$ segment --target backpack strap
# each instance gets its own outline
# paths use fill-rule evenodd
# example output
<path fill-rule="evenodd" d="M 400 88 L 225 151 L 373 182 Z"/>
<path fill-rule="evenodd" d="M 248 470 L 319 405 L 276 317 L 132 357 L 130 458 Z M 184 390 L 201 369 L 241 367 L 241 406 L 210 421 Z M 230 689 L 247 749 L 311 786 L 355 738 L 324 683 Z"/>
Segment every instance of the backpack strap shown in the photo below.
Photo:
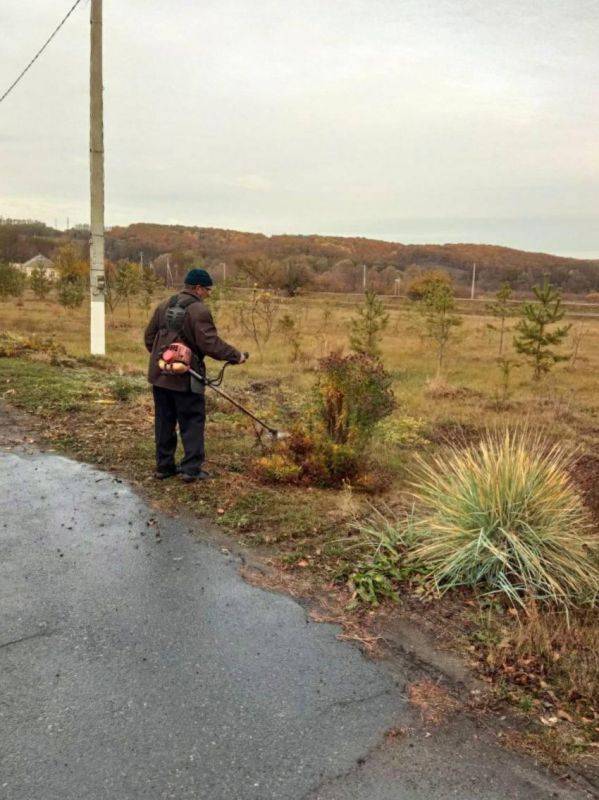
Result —
<path fill-rule="evenodd" d="M 179 335 L 183 327 L 185 317 L 187 309 L 193 302 L 200 302 L 200 299 L 191 295 L 173 295 L 168 301 L 164 317 L 164 321 L 163 330 Z"/>
<path fill-rule="evenodd" d="M 177 296 L 179 299 L 178 303 L 179 307 L 186 309 L 194 302 L 201 302 L 200 298 L 190 295 L 186 295 L 185 297 Z"/>

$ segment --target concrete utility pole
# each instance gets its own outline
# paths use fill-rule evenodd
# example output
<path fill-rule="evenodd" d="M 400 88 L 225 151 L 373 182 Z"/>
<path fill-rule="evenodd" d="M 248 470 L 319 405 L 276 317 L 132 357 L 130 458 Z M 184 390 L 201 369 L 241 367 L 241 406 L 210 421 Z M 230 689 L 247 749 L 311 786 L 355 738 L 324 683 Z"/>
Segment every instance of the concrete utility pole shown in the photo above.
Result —
<path fill-rule="evenodd" d="M 476 263 L 473 263 L 472 279 L 471 288 L 471 300 L 475 300 L 475 294 L 476 272 Z"/>
<path fill-rule="evenodd" d="M 90 79 L 90 194 L 91 208 L 90 285 L 91 308 L 90 323 L 90 348 L 92 354 L 105 355 L 105 295 L 104 234 L 104 157 L 103 134 L 103 89 L 102 66 L 102 0 L 91 0 Z"/>

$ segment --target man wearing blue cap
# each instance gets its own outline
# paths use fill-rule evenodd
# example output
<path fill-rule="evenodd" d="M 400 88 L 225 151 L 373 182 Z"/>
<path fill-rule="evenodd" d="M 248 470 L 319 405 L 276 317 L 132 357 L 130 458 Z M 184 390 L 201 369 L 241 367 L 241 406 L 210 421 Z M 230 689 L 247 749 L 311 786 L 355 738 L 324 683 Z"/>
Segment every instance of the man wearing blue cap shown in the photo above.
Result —
<path fill-rule="evenodd" d="M 208 356 L 217 360 L 241 364 L 245 359 L 244 355 L 219 337 L 209 308 L 203 301 L 210 293 L 213 282 L 207 270 L 195 268 L 188 272 L 182 292 L 161 303 L 155 310 L 144 333 L 145 346 L 150 354 L 148 378 L 153 387 L 155 412 L 156 478 L 166 479 L 180 472 L 186 483 L 210 477 L 203 469 L 205 412 L 204 384 L 186 373 L 164 372 L 158 363 L 166 349 L 175 342 L 181 342 L 192 350 L 192 368 L 201 375 L 205 375 L 204 357 Z M 177 442 L 176 429 L 177 423 L 184 448 L 184 456 L 178 468 L 175 462 L 175 453 Z"/>

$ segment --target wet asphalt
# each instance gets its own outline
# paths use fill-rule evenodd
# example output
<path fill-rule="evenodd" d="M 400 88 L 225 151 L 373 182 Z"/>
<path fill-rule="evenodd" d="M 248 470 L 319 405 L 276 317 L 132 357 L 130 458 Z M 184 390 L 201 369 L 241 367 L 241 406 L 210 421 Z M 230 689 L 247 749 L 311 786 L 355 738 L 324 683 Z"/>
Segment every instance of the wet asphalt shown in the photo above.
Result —
<path fill-rule="evenodd" d="M 506 752 L 471 722 L 463 719 L 432 731 L 416 725 L 411 735 L 386 738 L 387 730 L 414 725 L 414 713 L 404 694 L 413 666 L 396 664 L 394 670 L 366 659 L 355 646 L 338 640 L 336 626 L 313 623 L 295 600 L 246 584 L 238 573 L 238 558 L 191 533 L 186 522 L 157 515 L 129 487 L 108 474 L 53 454 L 0 452 L 0 800 L 304 800 L 538 800 L 557 797 L 572 800 L 591 796 L 565 787 L 525 760 Z"/>

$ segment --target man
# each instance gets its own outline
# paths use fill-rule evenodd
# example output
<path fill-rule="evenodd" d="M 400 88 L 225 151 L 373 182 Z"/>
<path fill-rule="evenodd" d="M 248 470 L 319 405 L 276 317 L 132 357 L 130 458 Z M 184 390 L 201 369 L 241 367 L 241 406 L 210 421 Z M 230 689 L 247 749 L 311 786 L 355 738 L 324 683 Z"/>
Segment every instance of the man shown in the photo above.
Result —
<path fill-rule="evenodd" d="M 164 350 L 175 341 L 181 342 L 192 350 L 192 369 L 205 376 L 204 356 L 234 363 L 243 363 L 245 356 L 219 337 L 209 309 L 203 300 L 210 295 L 213 282 L 207 271 L 196 268 L 187 273 L 183 291 L 160 304 L 155 310 L 144 333 L 145 346 L 150 354 L 148 380 L 153 386 L 155 413 L 156 469 L 155 478 L 166 479 L 180 472 L 184 481 L 189 482 L 210 477 L 203 469 L 205 410 L 204 385 L 188 374 L 163 373 L 158 364 Z M 177 444 L 176 428 L 177 422 L 184 449 L 184 456 L 178 468 L 175 463 L 175 452 Z"/>

